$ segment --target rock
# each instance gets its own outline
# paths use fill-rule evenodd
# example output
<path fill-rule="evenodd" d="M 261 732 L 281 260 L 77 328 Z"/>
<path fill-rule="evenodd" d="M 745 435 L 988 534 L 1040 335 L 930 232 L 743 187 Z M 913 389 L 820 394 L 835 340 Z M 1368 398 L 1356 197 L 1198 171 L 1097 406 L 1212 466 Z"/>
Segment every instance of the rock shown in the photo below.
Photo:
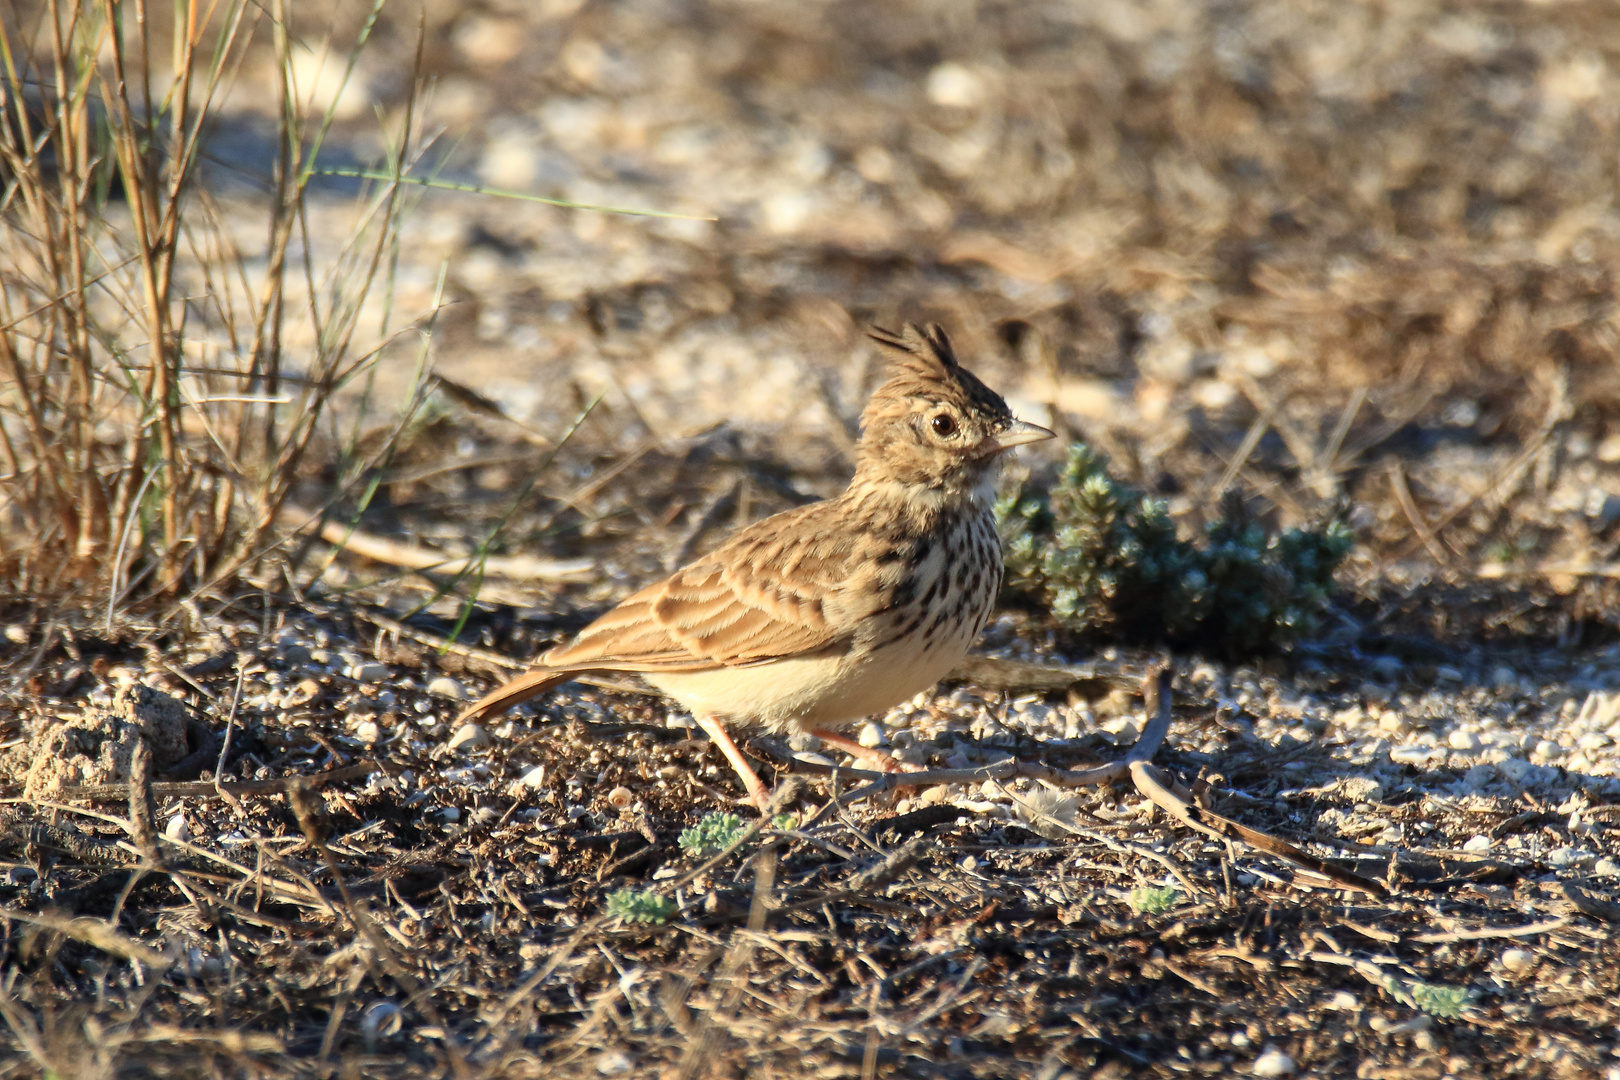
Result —
<path fill-rule="evenodd" d="M 16 772 L 26 771 L 23 794 L 28 798 L 43 798 L 65 784 L 105 784 L 128 779 L 131 756 L 137 741 L 144 738 L 152 750 L 154 772 L 160 775 L 178 765 L 191 753 L 189 711 L 183 703 L 164 692 L 139 684 L 126 684 L 117 690 L 110 706 L 90 705 L 80 715 L 42 718 L 27 746 L 20 749 L 25 762 Z"/>
<path fill-rule="evenodd" d="M 163 830 L 164 836 L 173 841 L 182 842 L 188 841 L 193 834 L 183 813 L 177 813 L 171 817 L 165 825 Z"/>
<path fill-rule="evenodd" d="M 514 785 L 537 789 L 543 787 L 546 781 L 546 770 L 544 765 L 537 765 L 528 769 L 520 775 Z"/>
<path fill-rule="evenodd" d="M 457 729 L 448 741 L 447 745 L 450 749 L 471 748 L 481 748 L 489 745 L 491 740 L 486 731 L 478 724 L 469 722 L 462 725 Z"/>
<path fill-rule="evenodd" d="M 1548 863 L 1556 869 L 1563 869 L 1573 867 L 1583 860 L 1586 855 L 1582 850 L 1574 847 L 1566 846 L 1554 850 L 1548 854 Z"/>
<path fill-rule="evenodd" d="M 452 700 L 463 700 L 466 696 L 464 688 L 456 679 L 442 675 L 433 679 L 427 684 L 426 691 L 431 695 Z"/>
<path fill-rule="evenodd" d="M 1261 1077 L 1280 1077 L 1290 1075 L 1297 1069 L 1297 1065 L 1291 1057 L 1272 1046 L 1259 1056 L 1251 1067 L 1253 1075 Z"/>
<path fill-rule="evenodd" d="M 881 726 L 869 721 L 862 725 L 858 734 L 857 741 L 861 746 L 871 748 L 881 747 L 886 744 L 888 740 Z"/>
<path fill-rule="evenodd" d="M 1491 839 L 1487 836 L 1482 834 L 1473 836 L 1463 846 L 1463 850 L 1470 852 L 1482 853 L 1490 850 L 1491 846 Z"/>
<path fill-rule="evenodd" d="M 1385 793 L 1383 785 L 1370 777 L 1362 776 L 1350 776 L 1341 781 L 1340 789 L 1345 798 L 1353 802 L 1377 804 L 1382 802 Z"/>
<path fill-rule="evenodd" d="M 373 720 L 367 720 L 360 722 L 355 728 L 354 733 L 356 738 L 367 744 L 373 744 L 380 740 L 382 733 L 378 724 Z"/>
<path fill-rule="evenodd" d="M 1456 728 L 1449 733 L 1448 744 L 1452 749 L 1469 753 L 1477 752 L 1482 744 L 1476 732 L 1463 728 Z"/>
<path fill-rule="evenodd" d="M 1505 951 L 1500 958 L 1502 967 L 1512 974 L 1521 975 L 1530 971 L 1537 965 L 1537 959 L 1533 953 L 1528 950 L 1520 948 L 1512 948 Z"/>
<path fill-rule="evenodd" d="M 982 103 L 986 95 L 985 80 L 977 73 L 959 63 L 947 62 L 938 65 L 929 72 L 926 83 L 926 92 L 929 100 L 936 105 L 959 108 L 973 108 Z"/>
<path fill-rule="evenodd" d="M 374 661 L 363 661 L 350 666 L 347 671 L 349 677 L 361 683 L 373 683 L 385 680 L 391 675 L 387 665 Z"/>

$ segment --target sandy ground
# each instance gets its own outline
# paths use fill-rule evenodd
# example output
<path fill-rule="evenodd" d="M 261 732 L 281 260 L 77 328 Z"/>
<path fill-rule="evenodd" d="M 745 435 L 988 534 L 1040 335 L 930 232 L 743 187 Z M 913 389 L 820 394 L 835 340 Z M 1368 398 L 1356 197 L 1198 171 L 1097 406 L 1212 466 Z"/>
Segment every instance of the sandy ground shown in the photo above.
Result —
<path fill-rule="evenodd" d="M 238 1075 L 1031 1076 L 1620 1076 L 1620 615 L 1620 382 L 1614 360 L 1620 225 L 1612 199 L 1620 20 L 1605 4 L 1257 3 L 589 5 L 428 5 L 425 156 L 453 180 L 715 220 L 653 220 L 432 191 L 407 215 L 382 338 L 443 300 L 428 347 L 434 371 L 493 402 L 528 433 L 441 390 L 405 440 L 361 527 L 400 543 L 463 554 L 502 522 L 496 553 L 586 561 L 564 581 L 486 580 L 456 651 L 438 652 L 472 587 L 315 547 L 295 571 L 299 596 L 273 571 L 167 621 L 132 613 L 110 637 L 74 616 L 17 607 L 5 639 L 5 942 L 7 1075 Z M 1176 656 L 1176 718 L 1159 764 L 1210 789 L 1213 809 L 1383 884 L 1383 894 L 1338 889 L 1285 861 L 1177 824 L 1127 784 L 1060 797 L 1027 780 L 961 783 L 859 804 L 809 824 L 832 792 L 814 776 L 787 820 L 708 869 L 679 837 L 738 794 L 723 759 L 664 704 L 626 687 L 571 687 L 509 722 L 463 732 L 454 713 L 517 661 L 741 523 L 841 487 L 875 360 L 862 326 L 941 320 L 976 369 L 1024 414 L 1105 450 L 1119 476 L 1160 495 L 1190 531 L 1235 487 L 1270 524 L 1298 524 L 1345 505 L 1358 537 L 1321 635 L 1285 655 L 1236 664 Z M 1145 722 L 1129 689 L 1156 652 L 1064 638 L 1030 611 L 1009 610 L 985 636 L 986 656 L 1099 668 L 1006 690 L 959 680 L 880 717 L 863 737 L 940 768 L 973 768 L 1011 756 L 1069 767 L 1118 758 Z M 333 161 L 365 162 L 379 147 L 372 110 L 397 111 L 409 89 L 416 18 L 388 10 L 338 110 Z M 249 262 L 265 241 L 250 184 L 265 128 L 251 70 L 220 136 L 232 153 L 216 187 Z M 407 398 L 421 340 L 391 344 L 374 382 L 353 386 L 299 497 L 318 506 L 362 400 L 375 427 Z M 167 732 L 144 834 L 124 797 L 39 799 L 52 785 L 124 782 L 132 730 Z M 312 256 L 329 267 L 359 212 L 337 182 L 313 204 Z M 231 800 L 201 795 L 163 771 L 200 754 L 208 781 L 229 727 Z M 676 907 L 662 926 L 607 917 L 617 890 L 661 891 Z M 351 769 L 300 804 L 286 777 Z M 598 406 L 550 463 L 550 445 L 598 395 Z M 312 50 L 307 73 L 321 95 L 335 85 Z M 135 684 L 180 703 L 135 702 Z"/>

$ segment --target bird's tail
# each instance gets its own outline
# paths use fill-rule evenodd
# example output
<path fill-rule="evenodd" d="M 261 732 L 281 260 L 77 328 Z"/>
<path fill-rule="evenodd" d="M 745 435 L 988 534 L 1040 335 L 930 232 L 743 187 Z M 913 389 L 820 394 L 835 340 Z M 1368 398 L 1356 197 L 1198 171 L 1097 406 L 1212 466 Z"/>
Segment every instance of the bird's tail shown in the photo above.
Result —
<path fill-rule="evenodd" d="M 580 672 L 569 670 L 562 671 L 540 668 L 528 672 L 502 685 L 467 708 L 458 718 L 458 722 L 479 719 L 492 714 L 498 714 L 516 706 L 544 692 L 554 686 L 575 678 Z"/>

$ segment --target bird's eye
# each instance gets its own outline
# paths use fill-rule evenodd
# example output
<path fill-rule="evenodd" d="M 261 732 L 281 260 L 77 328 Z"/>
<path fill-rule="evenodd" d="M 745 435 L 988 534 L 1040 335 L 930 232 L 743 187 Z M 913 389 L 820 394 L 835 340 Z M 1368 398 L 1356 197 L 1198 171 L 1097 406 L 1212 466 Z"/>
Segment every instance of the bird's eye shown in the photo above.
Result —
<path fill-rule="evenodd" d="M 937 435 L 943 438 L 949 438 L 957 432 L 958 426 L 956 420 L 947 413 L 941 413 L 934 416 L 931 421 L 932 430 Z"/>

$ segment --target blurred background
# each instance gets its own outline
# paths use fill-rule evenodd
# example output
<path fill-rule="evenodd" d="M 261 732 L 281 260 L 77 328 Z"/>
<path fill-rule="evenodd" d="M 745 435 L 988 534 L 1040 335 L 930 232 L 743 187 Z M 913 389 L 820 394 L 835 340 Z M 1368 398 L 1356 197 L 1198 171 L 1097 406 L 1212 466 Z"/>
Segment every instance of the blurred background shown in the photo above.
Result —
<path fill-rule="evenodd" d="M 1615 368 L 1620 11 L 1603 2 L 1087 0 L 1083 2 L 430 2 L 291 5 L 292 46 L 279 57 L 263 21 L 214 107 L 202 173 L 250 273 L 269 250 L 261 201 L 272 169 L 281 72 L 328 121 L 319 167 L 378 168 L 408 113 L 411 175 L 688 218 L 629 217 L 456 191 L 410 189 L 385 285 L 366 294 L 359 323 L 417 318 L 443 383 L 413 421 L 367 509 L 368 528 L 451 549 L 505 521 L 496 549 L 593 554 L 621 583 L 709 545 L 734 524 L 840 488 L 850 469 L 854 422 L 877 373 L 864 325 L 939 320 L 972 365 L 1022 412 L 1108 454 L 1115 475 L 1168 499 L 1177 519 L 1198 523 L 1234 488 L 1277 524 L 1298 524 L 1348 504 L 1359 541 L 1344 578 L 1367 595 L 1429 582 L 1528 590 L 1553 637 L 1613 636 L 1615 555 L 1620 533 L 1620 369 Z M 383 334 L 377 368 L 341 388 L 347 414 L 380 431 L 410 399 L 420 342 Z M 330 267 L 371 205 L 350 178 L 316 177 L 295 248 Z M 297 498 L 318 503 L 352 437 L 331 435 L 328 455 L 309 455 Z M 512 518 L 511 499 L 584 407 L 601 400 Z M 288 328 L 291 371 L 302 339 Z"/>

